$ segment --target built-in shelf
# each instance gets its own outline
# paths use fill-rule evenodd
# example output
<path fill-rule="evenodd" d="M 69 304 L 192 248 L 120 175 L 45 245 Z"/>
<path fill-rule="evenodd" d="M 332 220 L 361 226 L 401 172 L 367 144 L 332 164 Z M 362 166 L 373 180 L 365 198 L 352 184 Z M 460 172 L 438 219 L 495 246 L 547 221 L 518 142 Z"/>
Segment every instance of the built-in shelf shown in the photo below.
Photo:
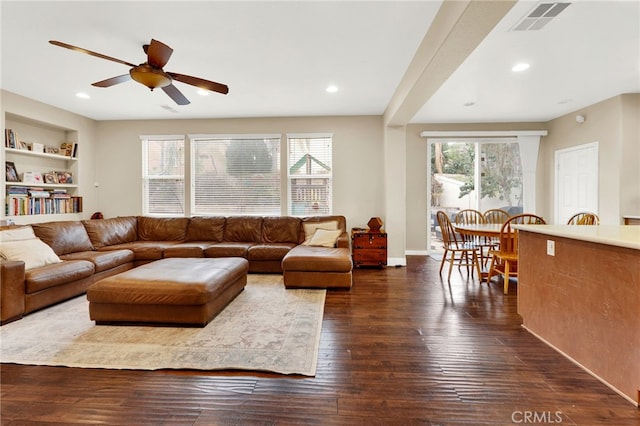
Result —
<path fill-rule="evenodd" d="M 78 188 L 78 184 L 58 184 L 36 183 L 14 182 L 7 182 L 6 185 L 7 187 L 14 186 L 35 187 L 42 188 L 48 188 L 52 189 L 59 188 L 61 189 L 66 188 Z"/>
<path fill-rule="evenodd" d="M 7 181 L 8 176 L 4 176 L 1 181 L 4 198 L 4 207 L 0 213 L 0 223 L 10 221 L 22 224 L 37 222 L 49 219 L 66 217 L 70 214 L 82 214 L 82 197 L 79 193 L 79 186 L 78 131 L 60 126 L 54 123 L 48 123 L 8 112 L 5 112 L 4 150 L 0 152 L 4 157 L 8 171 L 11 167 L 19 178 L 19 182 Z M 70 152 L 74 155 L 63 155 Z"/>
<path fill-rule="evenodd" d="M 71 161 L 77 161 L 77 158 L 72 157 L 63 155 L 47 153 L 36 152 L 28 150 L 23 149 L 9 148 L 5 148 L 5 152 L 13 154 L 23 155 L 53 159 Z"/>

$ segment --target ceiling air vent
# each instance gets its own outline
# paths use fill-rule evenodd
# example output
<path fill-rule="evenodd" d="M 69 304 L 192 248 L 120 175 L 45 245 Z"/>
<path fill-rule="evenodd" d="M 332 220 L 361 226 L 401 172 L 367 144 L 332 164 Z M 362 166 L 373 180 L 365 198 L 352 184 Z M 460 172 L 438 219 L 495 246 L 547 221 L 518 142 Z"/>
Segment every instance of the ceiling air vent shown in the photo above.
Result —
<path fill-rule="evenodd" d="M 571 3 L 567 2 L 542 2 L 537 5 L 522 19 L 512 28 L 512 31 L 525 31 L 540 30 L 554 18 L 558 16 L 562 11 L 568 7 Z"/>

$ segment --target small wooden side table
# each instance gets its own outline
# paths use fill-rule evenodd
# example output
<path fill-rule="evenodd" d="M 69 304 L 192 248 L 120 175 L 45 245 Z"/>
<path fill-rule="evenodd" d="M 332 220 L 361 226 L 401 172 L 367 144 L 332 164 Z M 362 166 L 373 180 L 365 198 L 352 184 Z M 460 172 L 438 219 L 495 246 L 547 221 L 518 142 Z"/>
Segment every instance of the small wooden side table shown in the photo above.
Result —
<path fill-rule="evenodd" d="M 387 266 L 387 233 L 382 231 L 378 232 L 372 232 L 368 229 L 357 228 L 353 228 L 351 233 L 353 262 L 355 267 L 367 266 L 382 267 Z"/>

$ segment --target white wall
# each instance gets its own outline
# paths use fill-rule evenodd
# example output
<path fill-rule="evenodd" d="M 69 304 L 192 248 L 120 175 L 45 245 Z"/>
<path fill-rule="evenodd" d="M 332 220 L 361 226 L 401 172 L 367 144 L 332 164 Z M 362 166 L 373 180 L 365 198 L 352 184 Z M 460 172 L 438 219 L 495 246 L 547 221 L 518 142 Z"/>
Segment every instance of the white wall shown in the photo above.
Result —
<path fill-rule="evenodd" d="M 553 217 L 555 200 L 554 191 L 555 172 L 554 167 L 554 155 L 557 150 L 599 141 L 599 205 L 598 212 L 602 224 L 621 224 L 623 214 L 640 215 L 639 148 L 640 140 L 638 106 L 640 94 L 632 94 L 614 97 L 558 118 L 548 123 L 549 135 L 542 139 L 541 148 L 543 173 L 537 177 L 543 181 L 538 187 L 539 197 L 544 197 L 545 206 L 543 216 Z M 585 123 L 577 123 L 575 118 L 578 114 L 586 117 Z"/>
<path fill-rule="evenodd" d="M 346 216 L 348 227 L 365 226 L 371 216 L 384 216 L 384 199 L 379 188 L 383 187 L 383 148 L 381 116 L 364 116 L 357 117 L 250 118 L 234 119 L 119 121 L 106 121 L 98 123 L 97 132 L 99 142 L 97 149 L 96 179 L 100 183 L 98 204 L 105 217 L 142 214 L 141 151 L 140 135 L 169 134 L 192 134 L 305 133 L 333 133 L 333 213 Z"/>

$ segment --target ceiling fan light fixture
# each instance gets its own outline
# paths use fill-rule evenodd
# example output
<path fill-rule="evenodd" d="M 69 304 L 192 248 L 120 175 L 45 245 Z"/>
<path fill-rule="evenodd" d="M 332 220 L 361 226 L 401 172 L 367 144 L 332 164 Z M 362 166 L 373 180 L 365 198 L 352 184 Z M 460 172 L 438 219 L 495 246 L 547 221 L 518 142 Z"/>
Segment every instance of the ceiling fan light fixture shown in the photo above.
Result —
<path fill-rule="evenodd" d="M 144 85 L 152 90 L 156 88 L 168 86 L 172 83 L 172 78 L 162 71 L 152 67 L 147 64 L 144 64 L 139 66 L 135 67 L 130 70 L 130 75 L 132 79 Z"/>

